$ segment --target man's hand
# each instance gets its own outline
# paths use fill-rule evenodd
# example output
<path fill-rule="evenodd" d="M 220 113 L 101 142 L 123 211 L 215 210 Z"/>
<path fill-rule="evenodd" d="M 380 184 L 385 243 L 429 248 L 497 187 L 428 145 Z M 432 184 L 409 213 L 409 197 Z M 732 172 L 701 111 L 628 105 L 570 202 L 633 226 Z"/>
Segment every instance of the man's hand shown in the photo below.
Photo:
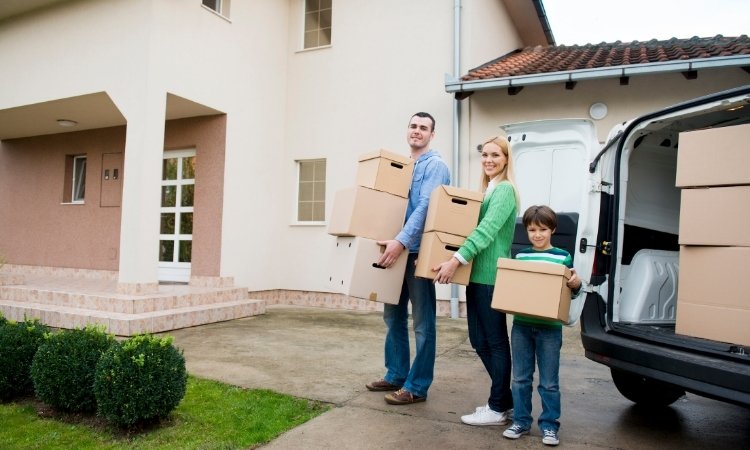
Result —
<path fill-rule="evenodd" d="M 405 248 L 401 242 L 394 239 L 395 240 L 377 241 L 377 244 L 380 245 L 385 246 L 385 250 L 378 261 L 377 264 L 383 267 L 387 268 L 393 265 L 398 259 L 401 254 Z"/>

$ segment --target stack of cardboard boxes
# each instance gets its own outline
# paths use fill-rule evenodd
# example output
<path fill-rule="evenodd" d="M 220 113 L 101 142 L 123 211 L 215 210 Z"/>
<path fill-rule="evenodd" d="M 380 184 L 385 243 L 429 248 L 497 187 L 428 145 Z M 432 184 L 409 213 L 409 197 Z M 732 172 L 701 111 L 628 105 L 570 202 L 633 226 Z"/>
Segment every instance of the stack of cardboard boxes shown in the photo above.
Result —
<path fill-rule="evenodd" d="M 676 184 L 681 190 L 679 237 L 680 250 L 676 324 L 676 333 L 741 345 L 750 345 L 750 252 L 750 170 L 750 148 L 750 124 L 681 133 L 679 139 Z"/>
<path fill-rule="evenodd" d="M 434 279 L 436 275 L 432 268 L 445 261 L 450 259 L 477 225 L 483 195 L 478 192 L 446 185 L 442 185 L 435 189 L 431 194 L 422 238 L 415 271 L 415 276 L 429 279 Z M 460 266 L 455 273 L 451 283 L 468 285 L 471 268 L 471 263 Z"/>
<path fill-rule="evenodd" d="M 360 156 L 358 165 L 356 186 L 338 191 L 335 196 L 328 231 L 337 238 L 331 256 L 328 281 L 332 291 L 363 299 L 392 304 L 398 304 L 407 258 L 405 251 L 394 265 L 387 269 L 376 264 L 385 248 L 376 242 L 393 239 L 403 227 L 414 165 L 412 159 L 384 150 L 380 150 Z"/>

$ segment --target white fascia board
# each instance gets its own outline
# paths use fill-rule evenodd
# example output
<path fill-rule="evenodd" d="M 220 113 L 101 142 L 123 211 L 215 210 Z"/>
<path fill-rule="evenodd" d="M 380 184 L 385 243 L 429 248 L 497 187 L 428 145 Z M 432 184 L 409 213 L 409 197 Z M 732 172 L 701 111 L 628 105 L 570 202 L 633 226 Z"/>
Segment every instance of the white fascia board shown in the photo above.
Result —
<path fill-rule="evenodd" d="M 643 75 L 704 69 L 750 66 L 750 55 L 742 55 L 716 58 L 664 62 L 578 70 L 566 72 L 557 72 L 545 74 L 538 74 L 461 82 L 460 80 L 446 75 L 445 82 L 445 90 L 449 93 L 507 88 L 513 86 L 517 87 L 530 85 L 560 83 L 564 82 Z"/>

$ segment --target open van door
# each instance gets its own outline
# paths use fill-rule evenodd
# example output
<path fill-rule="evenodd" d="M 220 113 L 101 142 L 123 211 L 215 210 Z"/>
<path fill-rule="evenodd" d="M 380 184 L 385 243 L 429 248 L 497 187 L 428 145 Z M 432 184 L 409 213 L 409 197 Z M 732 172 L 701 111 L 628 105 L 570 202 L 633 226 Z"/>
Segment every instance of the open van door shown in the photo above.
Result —
<path fill-rule="evenodd" d="M 601 180 L 601 165 L 593 164 L 590 171 L 590 163 L 596 156 L 600 147 L 593 122 L 586 119 L 566 119 L 537 121 L 504 125 L 500 127 L 506 133 L 511 145 L 517 186 L 520 194 L 521 206 L 517 220 L 513 246 L 513 257 L 520 248 L 530 245 L 520 217 L 529 206 L 543 204 L 549 206 L 558 213 L 558 228 L 552 238 L 552 244 L 568 251 L 573 258 L 575 270 L 584 283 L 581 293 L 572 301 L 568 325 L 574 325 L 580 317 L 586 293 L 592 290 L 591 278 L 595 253 L 592 248 L 597 238 L 602 187 L 609 186 Z"/>

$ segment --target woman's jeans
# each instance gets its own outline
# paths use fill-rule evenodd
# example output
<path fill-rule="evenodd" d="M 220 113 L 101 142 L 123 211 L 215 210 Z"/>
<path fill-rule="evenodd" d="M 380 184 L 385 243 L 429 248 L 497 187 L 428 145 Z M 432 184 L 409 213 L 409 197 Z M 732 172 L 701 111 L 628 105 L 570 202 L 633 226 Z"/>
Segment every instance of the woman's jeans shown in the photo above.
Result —
<path fill-rule="evenodd" d="M 533 422 L 531 414 L 532 408 L 532 384 L 535 367 L 535 356 L 539 371 L 539 378 L 538 391 L 541 398 L 542 412 L 538 419 L 540 429 L 558 431 L 560 426 L 559 419 L 561 412 L 561 399 L 559 385 L 559 371 L 560 351 L 562 343 L 562 330 L 558 328 L 551 328 L 521 325 L 514 323 L 512 328 L 511 337 L 513 364 L 513 371 L 512 389 L 514 404 L 514 424 L 518 424 L 525 428 L 530 428 Z"/>
<path fill-rule="evenodd" d="M 425 397 L 433 380 L 434 366 L 436 354 L 436 291 L 432 280 L 414 277 L 417 253 L 410 253 L 408 257 L 405 276 L 398 305 L 385 304 L 383 317 L 387 328 L 385 343 L 385 366 L 387 370 L 384 380 L 395 385 L 401 385 L 408 391 L 416 396 Z M 416 354 L 410 369 L 410 352 L 408 322 L 408 304 L 411 299 L 413 326 L 415 336 Z"/>
<path fill-rule="evenodd" d="M 513 408 L 513 401 L 510 387 L 511 369 L 511 357 L 506 318 L 506 314 L 491 308 L 494 286 L 470 282 L 466 289 L 467 313 L 467 319 L 470 343 L 480 358 L 491 380 L 491 386 L 488 404 L 493 411 L 502 412 Z"/>

